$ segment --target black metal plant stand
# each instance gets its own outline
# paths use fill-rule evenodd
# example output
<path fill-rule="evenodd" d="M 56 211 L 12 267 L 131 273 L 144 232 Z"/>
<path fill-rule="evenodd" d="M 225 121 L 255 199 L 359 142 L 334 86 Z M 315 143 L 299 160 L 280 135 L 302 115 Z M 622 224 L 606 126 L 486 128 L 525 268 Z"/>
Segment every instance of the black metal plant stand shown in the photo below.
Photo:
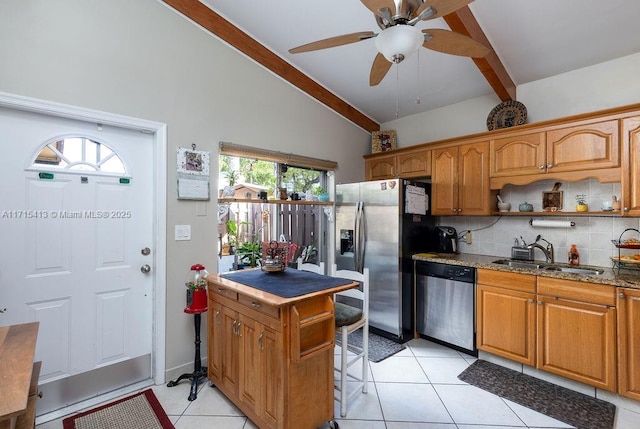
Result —
<path fill-rule="evenodd" d="M 190 401 L 197 399 L 197 388 L 202 379 L 207 379 L 207 367 L 201 365 L 200 342 L 201 312 L 199 312 L 194 314 L 195 336 L 195 347 L 194 370 L 192 373 L 186 373 L 181 375 L 174 381 L 168 382 L 167 387 L 173 387 L 183 380 L 188 379 L 191 381 L 191 387 L 188 399 Z"/>

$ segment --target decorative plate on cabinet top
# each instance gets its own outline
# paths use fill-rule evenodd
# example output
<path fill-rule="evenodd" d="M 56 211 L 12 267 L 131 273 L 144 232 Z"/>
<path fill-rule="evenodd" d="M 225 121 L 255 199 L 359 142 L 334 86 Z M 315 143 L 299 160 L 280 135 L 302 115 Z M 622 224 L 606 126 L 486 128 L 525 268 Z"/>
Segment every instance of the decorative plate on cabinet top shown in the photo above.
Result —
<path fill-rule="evenodd" d="M 513 100 L 512 100 L 501 103 L 492 109 L 487 119 L 487 127 L 489 131 L 497 129 L 506 128 L 525 124 L 527 117 L 527 110 L 523 103 Z"/>

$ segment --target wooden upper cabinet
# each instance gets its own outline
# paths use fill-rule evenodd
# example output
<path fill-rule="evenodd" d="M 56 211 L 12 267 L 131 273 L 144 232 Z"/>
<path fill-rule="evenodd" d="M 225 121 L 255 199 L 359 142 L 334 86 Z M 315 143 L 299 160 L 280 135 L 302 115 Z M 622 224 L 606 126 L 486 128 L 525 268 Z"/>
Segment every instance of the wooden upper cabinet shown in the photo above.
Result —
<path fill-rule="evenodd" d="M 432 215 L 456 215 L 458 212 L 458 147 L 447 147 L 433 151 L 432 170 L 432 194 L 431 209 Z"/>
<path fill-rule="evenodd" d="M 365 179 L 369 181 L 393 178 L 408 178 L 429 177 L 431 174 L 431 149 L 419 149 L 421 150 L 406 151 L 385 155 L 379 155 L 365 160 Z"/>
<path fill-rule="evenodd" d="M 396 172 L 396 155 L 386 155 L 388 156 L 377 157 L 365 160 L 365 172 L 367 181 L 382 180 L 397 177 Z"/>
<path fill-rule="evenodd" d="M 459 202 L 460 214 L 465 215 L 486 215 L 490 214 L 489 200 L 490 195 L 489 184 L 489 142 L 482 142 L 480 143 L 468 144 L 460 147 L 459 181 Z"/>
<path fill-rule="evenodd" d="M 546 167 L 548 172 L 558 172 L 614 168 L 620 166 L 619 132 L 617 119 L 599 122 L 547 131 L 547 163 Z"/>
<path fill-rule="evenodd" d="M 412 152 L 398 154 L 396 162 L 397 166 L 397 173 L 398 177 L 405 178 L 426 177 L 431 176 L 431 150 L 424 149 Z"/>
<path fill-rule="evenodd" d="M 492 140 L 490 142 L 490 150 L 491 154 L 490 167 L 490 173 L 491 177 L 513 176 L 539 174 L 546 164 L 546 157 L 545 136 L 544 132 L 536 132 L 534 133 L 514 136 Z"/>
<path fill-rule="evenodd" d="M 432 170 L 432 215 L 490 215 L 489 198 L 490 194 L 489 185 L 489 142 L 481 142 L 462 145 L 458 147 L 447 147 L 439 149 L 433 151 Z"/>
<path fill-rule="evenodd" d="M 623 120 L 622 127 L 622 173 L 621 177 L 622 193 L 622 212 L 623 216 L 640 216 L 640 117 L 634 117 Z"/>

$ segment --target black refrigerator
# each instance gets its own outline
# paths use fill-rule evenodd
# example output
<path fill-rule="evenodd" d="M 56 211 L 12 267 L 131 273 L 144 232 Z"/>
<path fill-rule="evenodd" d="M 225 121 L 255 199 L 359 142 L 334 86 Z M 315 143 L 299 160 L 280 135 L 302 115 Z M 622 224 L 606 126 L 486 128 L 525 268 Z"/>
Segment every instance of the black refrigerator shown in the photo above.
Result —
<path fill-rule="evenodd" d="M 433 236 L 435 218 L 430 215 L 430 184 L 399 179 L 336 185 L 336 240 L 335 259 L 338 269 L 361 271 L 366 267 L 370 270 L 370 326 L 372 331 L 398 342 L 405 342 L 413 337 L 414 320 L 413 265 L 412 254 L 433 251 L 435 247 Z"/>

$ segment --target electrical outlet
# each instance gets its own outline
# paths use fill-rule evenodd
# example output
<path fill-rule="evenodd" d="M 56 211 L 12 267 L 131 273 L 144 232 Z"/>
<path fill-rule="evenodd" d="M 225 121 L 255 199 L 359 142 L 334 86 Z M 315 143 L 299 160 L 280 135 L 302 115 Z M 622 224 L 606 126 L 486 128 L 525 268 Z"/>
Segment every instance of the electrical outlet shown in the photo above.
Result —
<path fill-rule="evenodd" d="M 466 244 L 472 244 L 472 235 L 471 231 L 468 231 L 465 235 Z"/>

